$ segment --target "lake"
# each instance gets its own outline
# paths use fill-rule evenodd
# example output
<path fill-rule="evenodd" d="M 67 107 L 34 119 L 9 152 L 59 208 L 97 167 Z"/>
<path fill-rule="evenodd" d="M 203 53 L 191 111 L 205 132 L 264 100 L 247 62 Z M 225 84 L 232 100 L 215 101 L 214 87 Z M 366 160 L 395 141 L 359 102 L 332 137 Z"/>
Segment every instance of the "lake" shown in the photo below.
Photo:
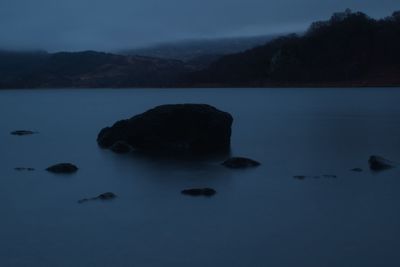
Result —
<path fill-rule="evenodd" d="M 0 91 L 0 209 L 2 213 L 0 224 L 0 266 L 136 266 L 142 267 L 219 266 L 240 267 L 291 266 L 317 267 L 328 266 L 400 266 L 400 168 L 377 173 L 368 170 L 368 157 L 375 154 L 400 162 L 400 90 L 395 88 L 322 89 L 138 89 L 8 90 Z M 203 159 L 198 161 L 155 158 L 136 154 L 119 155 L 97 147 L 96 138 L 100 129 L 161 104 L 169 103 L 207 103 L 234 115 L 231 155 L 250 157 L 263 163 L 257 169 L 231 170 L 220 165 L 224 158 Z M 58 162 L 72 162 L 80 168 L 75 175 L 57 175 L 46 172 L 45 168 Z M 183 196 L 180 191 L 192 187 L 213 187 L 218 193 L 212 198 Z M 78 205 L 78 199 L 96 196 L 109 190 L 119 196 L 113 201 L 93 201 Z M 40 133 L 28 136 L 10 136 L 12 130 L 34 130 Z M 36 171 L 15 171 L 14 167 L 33 167 Z M 306 175 L 305 180 L 295 179 L 295 175 Z M 362 168 L 364 172 L 353 172 L 352 168 Z"/>

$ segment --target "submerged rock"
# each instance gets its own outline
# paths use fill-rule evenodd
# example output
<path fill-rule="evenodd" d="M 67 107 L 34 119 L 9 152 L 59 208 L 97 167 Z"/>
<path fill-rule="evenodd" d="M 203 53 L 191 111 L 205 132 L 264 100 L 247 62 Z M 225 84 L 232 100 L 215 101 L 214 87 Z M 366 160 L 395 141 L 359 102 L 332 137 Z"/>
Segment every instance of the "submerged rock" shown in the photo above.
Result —
<path fill-rule="evenodd" d="M 32 168 L 19 167 L 15 167 L 17 168 L 14 168 L 14 170 L 19 171 L 33 171 L 36 169 Z"/>
<path fill-rule="evenodd" d="M 46 170 L 53 173 L 73 173 L 77 171 L 78 169 L 79 168 L 70 163 L 61 163 L 54 165 L 47 168 Z"/>
<path fill-rule="evenodd" d="M 327 174 L 325 174 L 321 176 L 319 175 L 310 176 L 300 175 L 293 176 L 293 178 L 300 180 L 303 180 L 307 178 L 320 179 L 321 179 L 321 177 L 325 178 L 336 179 L 337 177 L 337 175 Z"/>
<path fill-rule="evenodd" d="M 110 192 L 106 192 L 106 193 L 101 194 L 94 199 L 108 200 L 116 198 L 116 195 L 114 193 Z"/>
<path fill-rule="evenodd" d="M 114 152 L 120 154 L 125 154 L 130 152 L 131 151 L 131 147 L 127 143 L 122 141 L 119 141 L 112 145 L 110 149 Z"/>
<path fill-rule="evenodd" d="M 96 197 L 89 198 L 85 198 L 80 200 L 78 200 L 79 205 L 80 204 L 93 200 L 111 200 L 117 197 L 116 194 L 115 194 L 111 192 L 107 192 L 102 194 L 101 194 Z"/>
<path fill-rule="evenodd" d="M 204 104 L 178 104 L 174 105 L 162 105 L 135 116 L 130 119 L 118 121 L 111 127 L 107 127 L 101 130 L 97 137 L 97 141 L 100 146 L 106 148 L 110 148 L 118 142 L 122 141 L 139 151 L 162 152 L 207 153 L 225 151 L 229 150 L 231 133 L 231 127 L 233 120 L 232 116 L 228 113 L 219 110 L 214 107 Z"/>
<path fill-rule="evenodd" d="M 214 189 L 210 188 L 192 188 L 194 189 L 190 189 L 182 190 L 181 193 L 185 195 L 196 196 L 205 196 L 209 197 L 215 195 L 216 193 L 216 191 Z"/>
<path fill-rule="evenodd" d="M 11 135 L 23 136 L 24 135 L 31 135 L 36 133 L 38 132 L 35 132 L 27 130 L 18 130 L 11 132 Z"/>
<path fill-rule="evenodd" d="M 256 167 L 262 164 L 254 160 L 248 158 L 240 157 L 232 157 L 221 164 L 229 168 L 237 169 L 242 168 Z"/>
<path fill-rule="evenodd" d="M 80 204 L 84 203 L 88 201 L 89 201 L 91 200 L 87 198 L 83 198 L 85 199 L 78 200 L 79 205 Z"/>
<path fill-rule="evenodd" d="M 351 170 L 351 171 L 356 172 L 361 172 L 364 170 L 360 168 L 354 168 L 352 169 Z"/>
<path fill-rule="evenodd" d="M 374 155 L 370 157 L 368 162 L 369 164 L 370 169 L 374 171 L 381 171 L 395 167 L 395 163 L 384 158 L 379 156 Z"/>
<path fill-rule="evenodd" d="M 325 178 L 337 178 L 337 175 L 326 174 L 322 176 Z"/>

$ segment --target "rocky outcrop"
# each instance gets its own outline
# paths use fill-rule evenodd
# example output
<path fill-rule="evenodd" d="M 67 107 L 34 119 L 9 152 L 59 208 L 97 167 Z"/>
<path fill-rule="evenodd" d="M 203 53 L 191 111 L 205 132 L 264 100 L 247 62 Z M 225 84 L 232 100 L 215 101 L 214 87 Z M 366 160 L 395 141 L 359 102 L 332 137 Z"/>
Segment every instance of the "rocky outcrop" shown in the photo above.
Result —
<path fill-rule="evenodd" d="M 368 161 L 370 169 L 374 171 L 381 171 L 396 167 L 395 166 L 395 163 L 391 161 L 379 156 L 374 155 L 370 157 Z"/>
<path fill-rule="evenodd" d="M 261 165 L 260 163 L 254 160 L 248 158 L 240 157 L 232 157 L 221 164 L 228 168 L 237 169 L 241 169 L 255 167 Z"/>
<path fill-rule="evenodd" d="M 212 196 L 216 194 L 216 192 L 214 189 L 210 188 L 192 188 L 194 189 L 190 189 L 182 190 L 181 193 L 185 195 L 194 196 L 204 196 L 208 197 Z"/>
<path fill-rule="evenodd" d="M 56 164 L 47 168 L 46 170 L 53 173 L 74 173 L 78 171 L 78 167 L 70 163 L 58 163 L 60 164 Z"/>
<path fill-rule="evenodd" d="M 205 104 L 178 104 L 174 105 L 165 105 L 159 106 L 129 119 L 116 122 L 113 126 L 102 129 L 98 135 L 97 141 L 100 146 L 106 148 L 111 148 L 117 143 L 124 142 L 136 150 L 140 151 L 170 153 L 205 153 L 227 151 L 230 147 L 231 127 L 233 120 L 232 115 Z"/>

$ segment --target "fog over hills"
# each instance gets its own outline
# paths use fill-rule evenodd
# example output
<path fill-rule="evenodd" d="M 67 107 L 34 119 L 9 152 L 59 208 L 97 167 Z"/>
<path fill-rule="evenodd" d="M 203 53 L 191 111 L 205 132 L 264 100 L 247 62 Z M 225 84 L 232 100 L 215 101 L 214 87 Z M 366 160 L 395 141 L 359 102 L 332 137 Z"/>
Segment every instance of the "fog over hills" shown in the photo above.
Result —
<path fill-rule="evenodd" d="M 171 59 L 178 59 L 184 61 L 189 61 L 202 56 L 212 55 L 217 56 L 234 53 L 241 52 L 259 45 L 263 45 L 280 35 L 275 34 L 273 35 L 269 35 L 246 37 L 238 37 L 207 39 L 195 39 L 163 43 L 130 50 L 121 51 L 122 54 L 137 55 Z"/>
<path fill-rule="evenodd" d="M 202 69 L 208 67 L 213 62 L 225 55 L 235 53 L 242 52 L 257 46 L 265 44 L 270 41 L 279 36 L 277 33 L 273 35 L 269 35 L 246 37 L 238 37 L 207 39 L 198 39 L 170 42 L 129 50 L 120 51 L 118 53 L 126 55 L 136 55 L 159 58 L 180 60 L 186 63 L 195 69 Z"/>

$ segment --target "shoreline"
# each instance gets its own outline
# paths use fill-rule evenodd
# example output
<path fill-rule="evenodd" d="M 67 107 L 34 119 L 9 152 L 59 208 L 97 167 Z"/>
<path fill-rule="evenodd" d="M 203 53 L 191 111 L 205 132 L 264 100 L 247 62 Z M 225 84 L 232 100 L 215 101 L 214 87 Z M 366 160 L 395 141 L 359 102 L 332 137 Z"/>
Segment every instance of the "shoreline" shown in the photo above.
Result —
<path fill-rule="evenodd" d="M 111 87 L 70 87 L 32 87 L 0 88 L 0 91 L 29 90 L 78 90 L 101 89 L 144 89 L 336 89 L 344 89 L 367 88 L 400 88 L 400 84 L 389 85 L 385 84 L 370 84 L 366 85 L 358 84 L 309 84 L 283 85 L 268 85 L 264 86 L 256 85 L 219 85 L 216 84 L 212 85 L 186 86 L 141 86 Z"/>

